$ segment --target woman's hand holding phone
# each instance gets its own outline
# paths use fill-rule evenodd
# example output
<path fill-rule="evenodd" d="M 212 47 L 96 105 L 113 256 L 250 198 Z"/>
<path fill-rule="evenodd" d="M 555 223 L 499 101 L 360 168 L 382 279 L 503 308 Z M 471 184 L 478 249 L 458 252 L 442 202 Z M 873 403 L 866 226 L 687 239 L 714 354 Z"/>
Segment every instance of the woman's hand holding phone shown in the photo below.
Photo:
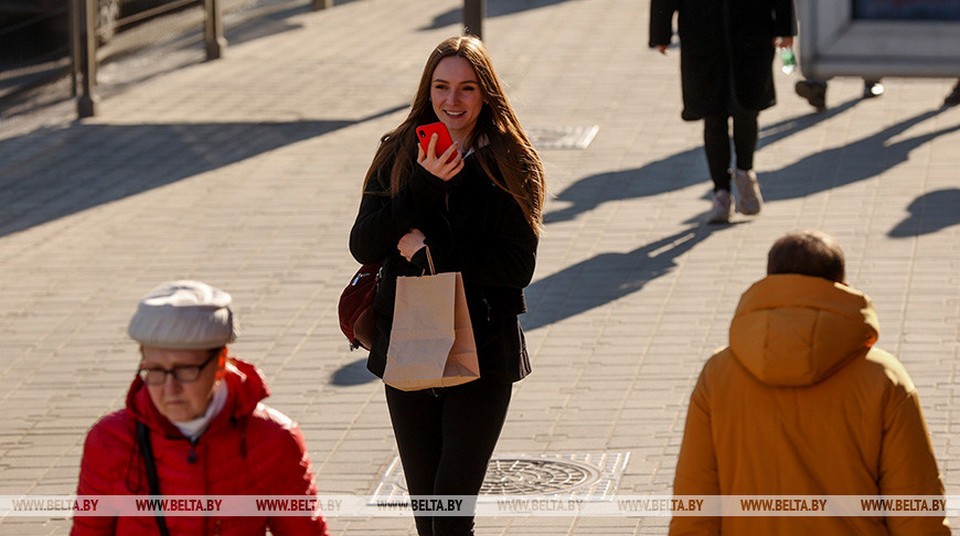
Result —
<path fill-rule="evenodd" d="M 445 181 L 449 180 L 462 170 L 464 164 L 459 152 L 457 144 L 452 141 L 448 132 L 441 122 L 428 125 L 424 125 L 417 128 L 417 135 L 419 139 L 417 162 L 432 174 Z"/>

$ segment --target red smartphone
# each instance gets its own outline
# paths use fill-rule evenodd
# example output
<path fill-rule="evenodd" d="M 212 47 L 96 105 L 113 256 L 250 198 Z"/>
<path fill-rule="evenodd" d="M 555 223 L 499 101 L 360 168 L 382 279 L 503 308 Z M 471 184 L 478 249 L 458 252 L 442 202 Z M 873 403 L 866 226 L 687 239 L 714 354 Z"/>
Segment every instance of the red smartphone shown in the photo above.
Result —
<path fill-rule="evenodd" d="M 428 151 L 431 138 L 434 133 L 438 134 L 438 138 L 435 148 L 435 154 L 437 158 L 444 153 L 453 143 L 452 139 L 445 125 L 441 122 L 434 123 L 418 126 L 416 130 L 419 142 L 425 153 Z"/>

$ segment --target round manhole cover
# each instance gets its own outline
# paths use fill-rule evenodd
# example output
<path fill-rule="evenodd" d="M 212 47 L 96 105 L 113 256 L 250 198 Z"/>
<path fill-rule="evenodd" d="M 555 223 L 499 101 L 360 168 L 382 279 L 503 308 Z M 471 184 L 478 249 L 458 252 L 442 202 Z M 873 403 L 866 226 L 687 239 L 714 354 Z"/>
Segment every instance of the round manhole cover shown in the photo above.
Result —
<path fill-rule="evenodd" d="M 487 473 L 480 494 L 501 495 L 546 494 L 564 492 L 598 481 L 600 475 L 597 470 L 589 466 L 562 460 L 528 459 L 513 458 L 515 459 L 494 459 L 489 463 Z"/>

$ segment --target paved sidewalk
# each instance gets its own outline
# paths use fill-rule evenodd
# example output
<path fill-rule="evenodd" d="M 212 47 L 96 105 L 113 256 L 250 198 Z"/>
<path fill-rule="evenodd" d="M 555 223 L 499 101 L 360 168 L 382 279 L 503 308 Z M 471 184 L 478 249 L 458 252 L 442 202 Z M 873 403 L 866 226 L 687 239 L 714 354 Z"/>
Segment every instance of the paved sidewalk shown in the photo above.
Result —
<path fill-rule="evenodd" d="M 0 123 L 0 407 L 0 495 L 73 493 L 85 431 L 99 416 L 120 406 L 137 360 L 124 328 L 138 298 L 160 281 L 181 277 L 200 278 L 233 293 L 243 333 L 232 351 L 262 366 L 273 390 L 269 403 L 301 421 L 323 494 L 371 494 L 396 454 L 380 383 L 363 370 L 363 355 L 348 351 L 337 324 L 336 299 L 356 265 L 347 251 L 347 236 L 359 201 L 360 183 L 382 133 L 401 121 L 430 47 L 458 31 L 460 1 L 357 0 L 320 12 L 292 8 L 271 18 L 267 32 L 231 45 L 221 61 L 194 64 L 109 91 L 97 118 L 76 123 L 70 101 Z M 702 226 L 710 187 L 701 145 L 701 126 L 679 118 L 678 53 L 664 58 L 646 48 L 648 2 L 613 0 L 489 0 L 485 38 L 525 126 L 532 131 L 599 125 L 599 133 L 586 150 L 543 149 L 552 194 L 536 277 L 528 292 L 530 313 L 524 317 L 535 373 L 518 385 L 498 453 L 630 452 L 619 495 L 669 494 L 688 398 L 704 359 L 726 342 L 728 322 L 742 290 L 763 275 L 766 251 L 775 238 L 794 228 L 817 227 L 837 237 L 847 252 L 850 283 L 874 297 L 881 322 L 880 345 L 901 357 L 917 384 L 948 493 L 960 493 L 960 109 L 938 109 L 952 81 L 887 79 L 884 97 L 860 102 L 858 78 L 832 81 L 826 114 L 816 114 L 791 92 L 795 76 L 777 75 L 780 105 L 762 114 L 757 167 L 768 203 L 758 218 L 737 217 L 730 226 Z M 664 534 L 667 518 L 479 518 L 477 534 Z M 330 518 L 335 535 L 413 535 L 411 518 Z M 69 519 L 0 518 L 0 535 L 67 534 Z"/>

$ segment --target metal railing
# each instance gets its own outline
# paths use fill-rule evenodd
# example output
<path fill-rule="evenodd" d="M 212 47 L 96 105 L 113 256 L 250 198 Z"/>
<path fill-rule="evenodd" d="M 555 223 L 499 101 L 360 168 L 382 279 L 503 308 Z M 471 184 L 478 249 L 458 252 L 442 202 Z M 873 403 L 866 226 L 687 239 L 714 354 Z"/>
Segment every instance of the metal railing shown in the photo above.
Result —
<path fill-rule="evenodd" d="M 47 61 L 39 68 L 33 68 L 33 60 L 26 60 L 23 66 L 8 64 L 21 71 L 11 70 L 0 89 L 0 98 L 32 95 L 27 92 L 39 86 L 54 83 L 69 74 L 69 95 L 76 100 L 76 108 L 79 119 L 96 115 L 100 99 L 98 93 L 97 72 L 103 61 L 112 61 L 119 50 L 100 51 L 101 44 L 109 36 L 101 35 L 97 20 L 100 0 L 64 0 L 62 10 L 15 21 L 0 28 L 0 37 L 40 25 L 46 25 L 58 17 L 67 24 L 60 22 L 56 24 L 64 34 L 64 41 L 56 55 L 63 59 L 59 63 Z M 222 11 L 232 9 L 230 3 L 221 9 L 221 3 L 232 0 L 167 0 L 162 4 L 114 20 L 106 34 L 112 34 L 169 12 L 199 6 L 203 11 L 202 29 L 206 60 L 221 58 L 227 45 L 224 35 Z M 463 0 L 463 23 L 466 32 L 481 37 L 486 9 L 486 0 Z M 304 0 L 313 11 L 332 8 L 336 0 Z"/>
<path fill-rule="evenodd" d="M 71 52 L 73 68 L 71 73 L 74 93 L 77 97 L 77 113 L 79 118 L 96 116 L 100 99 L 97 92 L 97 71 L 99 66 L 97 28 L 98 0 L 71 0 Z M 116 23 L 117 29 L 138 23 L 150 18 L 196 4 L 202 6 L 204 13 L 203 30 L 206 58 L 209 61 L 221 58 L 227 45 L 224 35 L 223 20 L 223 12 L 221 0 L 177 0 L 119 19 Z M 327 9 L 333 6 L 333 0 L 308 0 L 313 10 Z"/>
<path fill-rule="evenodd" d="M 72 77 L 74 93 L 77 97 L 77 113 L 79 118 L 91 117 L 96 115 L 100 99 L 97 93 L 98 48 L 97 29 L 97 18 L 98 0 L 71 0 L 71 45 L 73 64 Z M 140 22 L 148 18 L 194 4 L 202 4 L 204 12 L 204 38 L 207 61 L 221 58 L 227 45 L 224 35 L 221 0 L 178 0 L 117 20 L 117 28 Z M 464 26 L 467 32 L 481 38 L 486 9 L 486 0 L 464 0 L 463 17 Z M 309 0 L 314 11 L 332 7 L 335 0 Z"/>

